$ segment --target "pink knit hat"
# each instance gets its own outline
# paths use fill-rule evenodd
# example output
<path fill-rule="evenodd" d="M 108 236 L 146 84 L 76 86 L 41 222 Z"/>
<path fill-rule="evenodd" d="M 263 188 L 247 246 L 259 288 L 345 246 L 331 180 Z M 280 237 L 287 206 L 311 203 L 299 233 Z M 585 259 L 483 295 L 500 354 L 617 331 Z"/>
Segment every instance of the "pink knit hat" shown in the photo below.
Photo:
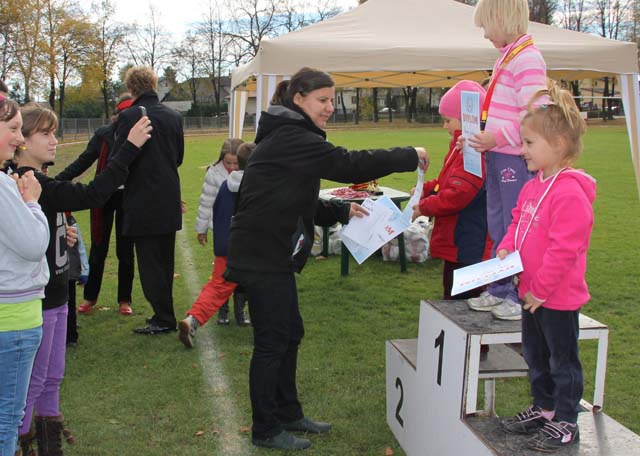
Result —
<path fill-rule="evenodd" d="M 478 92 L 480 93 L 479 107 L 481 111 L 484 101 L 486 92 L 480 84 L 476 82 L 467 80 L 462 80 L 449 89 L 443 96 L 440 101 L 439 110 L 440 115 L 443 116 L 457 119 L 461 119 L 461 91 Z"/>

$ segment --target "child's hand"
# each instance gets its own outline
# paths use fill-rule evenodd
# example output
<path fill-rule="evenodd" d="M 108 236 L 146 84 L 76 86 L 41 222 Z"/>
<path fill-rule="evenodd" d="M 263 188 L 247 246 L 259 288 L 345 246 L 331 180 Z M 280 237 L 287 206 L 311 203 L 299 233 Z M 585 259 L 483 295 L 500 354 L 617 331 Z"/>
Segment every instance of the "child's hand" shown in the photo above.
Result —
<path fill-rule="evenodd" d="M 416 218 L 422 215 L 419 208 L 419 204 L 417 204 L 412 207 L 413 211 L 411 220 L 412 222 L 415 221 Z"/>
<path fill-rule="evenodd" d="M 365 216 L 365 215 L 369 215 L 369 212 L 359 204 L 355 203 L 350 203 L 349 219 L 350 219 L 355 216 L 361 218 Z"/>
<path fill-rule="evenodd" d="M 501 249 L 496 252 L 496 257 L 500 259 L 500 260 L 504 260 L 506 256 L 510 253 L 507 249 Z"/>
<path fill-rule="evenodd" d="M 207 241 L 207 233 L 198 233 L 197 236 L 198 241 L 202 246 L 206 245 Z"/>
<path fill-rule="evenodd" d="M 461 135 L 460 135 L 457 140 L 456 143 L 455 150 L 461 151 L 463 149 L 463 145 L 465 141 L 465 137 Z"/>
<path fill-rule="evenodd" d="M 485 152 L 492 149 L 496 146 L 496 141 L 494 135 L 490 132 L 484 131 L 474 135 L 468 139 L 469 145 L 479 152 Z"/>
<path fill-rule="evenodd" d="M 33 171 L 27 171 L 21 178 L 16 174 L 12 174 L 11 177 L 15 180 L 18 187 L 19 192 L 23 199 L 24 203 L 31 202 L 38 202 L 41 192 L 41 186 L 39 182 L 35 176 Z"/>
<path fill-rule="evenodd" d="M 424 148 L 420 147 L 414 147 L 418 156 L 419 161 L 418 166 L 421 170 L 426 171 L 427 171 L 430 162 L 429 161 L 429 157 L 427 152 Z"/>
<path fill-rule="evenodd" d="M 67 246 L 71 248 L 72 247 L 76 244 L 78 239 L 76 227 L 67 225 L 66 228 L 66 240 Z"/>
<path fill-rule="evenodd" d="M 532 315 L 537 309 L 537 308 L 541 306 L 543 302 L 536 299 L 531 293 L 532 292 L 527 292 L 523 299 L 524 303 L 523 308 L 525 309 L 523 310 L 528 310 Z"/>
<path fill-rule="evenodd" d="M 416 188 L 417 187 L 413 187 L 410 191 L 410 196 L 413 196 L 415 192 Z"/>

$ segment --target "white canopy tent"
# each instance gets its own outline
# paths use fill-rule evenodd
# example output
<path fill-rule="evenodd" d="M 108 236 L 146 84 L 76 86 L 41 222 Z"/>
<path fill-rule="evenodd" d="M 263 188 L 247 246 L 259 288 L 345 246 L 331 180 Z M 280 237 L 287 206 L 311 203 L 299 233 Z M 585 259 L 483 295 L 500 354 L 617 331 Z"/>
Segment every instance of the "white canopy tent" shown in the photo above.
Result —
<path fill-rule="evenodd" d="M 257 55 L 251 62 L 232 71 L 232 96 L 230 106 L 230 135 L 239 136 L 242 129 L 248 90 L 256 90 L 256 123 L 261 111 L 265 110 L 278 82 L 289 77 L 303 66 L 319 68 L 331 74 L 339 87 L 448 87 L 463 79 L 481 80 L 488 75 L 499 53 L 483 36 L 482 30 L 473 25 L 473 7 L 451 0 L 370 0 L 353 10 L 324 21 L 276 38 L 263 40 Z M 550 78 L 571 80 L 616 75 L 621 85 L 634 167 L 640 192 L 640 98 L 638 90 L 637 44 L 611 40 L 587 34 L 560 29 L 532 22 L 528 30 L 545 59 Z"/>

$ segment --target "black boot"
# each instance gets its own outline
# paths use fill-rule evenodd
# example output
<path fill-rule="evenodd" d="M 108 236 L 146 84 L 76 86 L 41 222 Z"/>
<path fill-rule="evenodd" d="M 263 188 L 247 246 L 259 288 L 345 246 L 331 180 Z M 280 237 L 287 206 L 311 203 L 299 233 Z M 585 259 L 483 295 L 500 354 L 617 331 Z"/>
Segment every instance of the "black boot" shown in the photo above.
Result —
<path fill-rule="evenodd" d="M 228 301 L 219 309 L 218 313 L 217 324 L 220 325 L 228 325 L 229 323 L 229 317 L 228 319 L 229 310 Z"/>
<path fill-rule="evenodd" d="M 36 437 L 38 445 L 38 456 L 63 456 L 62 440 L 63 436 L 63 420 L 61 416 L 49 417 L 40 417 L 36 416 L 35 420 L 36 428 Z"/>
<path fill-rule="evenodd" d="M 245 312 L 245 308 L 247 300 L 246 295 L 242 292 L 237 292 L 233 294 L 234 308 L 234 313 L 236 322 L 238 326 L 249 326 L 251 323 Z"/>
<path fill-rule="evenodd" d="M 33 421 L 28 433 L 24 434 L 18 436 L 18 441 L 22 456 L 36 456 L 36 452 L 34 446 L 36 439 L 36 435 L 34 427 L 33 428 Z"/>

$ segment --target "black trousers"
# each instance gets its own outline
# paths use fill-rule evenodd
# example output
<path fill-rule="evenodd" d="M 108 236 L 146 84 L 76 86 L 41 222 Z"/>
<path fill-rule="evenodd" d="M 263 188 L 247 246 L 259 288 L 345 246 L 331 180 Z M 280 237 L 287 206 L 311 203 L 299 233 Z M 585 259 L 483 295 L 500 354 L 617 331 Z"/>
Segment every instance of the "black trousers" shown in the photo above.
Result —
<path fill-rule="evenodd" d="M 241 284 L 248 296 L 250 315 L 254 331 L 254 348 L 250 366 L 250 393 L 253 422 L 252 433 L 253 437 L 262 439 L 275 436 L 283 430 L 282 424 L 300 419 L 304 416 L 297 392 L 296 379 L 298 348 L 304 333 L 303 321 L 299 311 L 296 281 L 293 273 L 249 273 L 243 271 Z"/>
<path fill-rule="evenodd" d="M 66 343 L 77 343 L 79 337 L 77 327 L 76 296 L 76 288 L 77 284 L 75 280 L 68 280 L 68 305 L 67 326 Z"/>
<path fill-rule="evenodd" d="M 101 287 L 106 259 L 108 254 L 112 228 L 115 220 L 116 252 L 118 263 L 118 291 L 117 298 L 118 302 L 131 302 L 132 287 L 134 275 L 134 248 L 131 238 L 123 237 L 122 233 L 123 215 L 122 206 L 123 190 L 117 190 L 103 207 L 103 233 L 100 240 L 92 239 L 89 256 L 89 264 L 90 268 L 88 280 L 84 288 L 84 299 L 92 301 L 98 299 Z"/>
<path fill-rule="evenodd" d="M 583 395 L 583 372 L 579 357 L 578 344 L 579 325 L 578 320 L 579 311 L 561 311 L 539 307 L 534 314 L 523 310 L 522 327 L 522 344 L 524 357 L 529 367 L 529 376 L 534 404 L 546 410 L 555 410 L 555 420 L 576 423 L 580 400 Z"/>
<path fill-rule="evenodd" d="M 147 236 L 137 236 L 131 237 L 137 258 L 139 276 L 144 296 L 150 303 L 154 312 L 153 318 L 154 322 L 161 326 L 176 328 L 176 321 L 173 304 L 173 297 L 172 293 L 173 287 L 175 248 L 175 233 Z"/>

